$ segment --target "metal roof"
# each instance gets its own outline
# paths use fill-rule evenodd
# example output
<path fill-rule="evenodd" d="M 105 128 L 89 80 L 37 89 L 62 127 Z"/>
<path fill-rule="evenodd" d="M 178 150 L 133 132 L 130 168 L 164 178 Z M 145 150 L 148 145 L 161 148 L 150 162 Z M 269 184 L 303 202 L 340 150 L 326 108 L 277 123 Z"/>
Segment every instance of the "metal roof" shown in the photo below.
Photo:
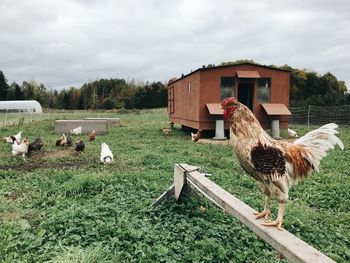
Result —
<path fill-rule="evenodd" d="M 210 115 L 223 115 L 223 110 L 220 103 L 207 103 L 206 106 L 208 109 Z"/>
<path fill-rule="evenodd" d="M 292 115 L 288 108 L 283 104 L 267 103 L 269 104 L 261 104 L 264 109 L 269 116 L 284 115 Z"/>
<path fill-rule="evenodd" d="M 236 72 L 238 77 L 241 78 L 260 78 L 259 72 L 257 71 L 238 71 Z"/>
<path fill-rule="evenodd" d="M 290 70 L 278 68 L 273 66 L 262 65 L 251 63 L 246 62 L 244 63 L 232 64 L 220 66 L 208 67 L 199 68 L 187 74 L 180 78 L 178 78 L 172 81 L 172 78 L 169 82 L 168 85 L 170 85 L 182 79 L 186 78 L 186 77 L 195 73 L 199 71 L 214 70 L 212 69 L 224 68 L 235 67 L 244 65 L 248 65 L 265 68 L 269 69 L 274 70 L 285 72 L 291 72 Z"/>

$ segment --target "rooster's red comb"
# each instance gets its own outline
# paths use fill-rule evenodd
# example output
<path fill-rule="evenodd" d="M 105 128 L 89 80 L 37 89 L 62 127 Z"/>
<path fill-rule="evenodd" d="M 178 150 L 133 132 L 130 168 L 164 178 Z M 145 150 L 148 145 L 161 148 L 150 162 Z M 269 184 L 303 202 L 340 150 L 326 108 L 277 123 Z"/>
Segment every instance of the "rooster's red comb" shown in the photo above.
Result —
<path fill-rule="evenodd" d="M 223 107 L 236 104 L 238 102 L 236 98 L 234 97 L 228 97 L 221 102 L 221 106 Z"/>

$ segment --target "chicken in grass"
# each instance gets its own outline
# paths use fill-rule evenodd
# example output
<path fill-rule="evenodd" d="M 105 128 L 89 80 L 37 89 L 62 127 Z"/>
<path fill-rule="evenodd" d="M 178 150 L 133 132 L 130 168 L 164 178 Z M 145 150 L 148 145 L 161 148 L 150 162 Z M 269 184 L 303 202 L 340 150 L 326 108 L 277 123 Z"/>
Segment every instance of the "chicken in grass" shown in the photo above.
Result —
<path fill-rule="evenodd" d="M 13 156 L 20 155 L 22 155 L 24 161 L 26 161 L 25 156 L 28 151 L 28 141 L 26 137 L 25 138 L 20 144 L 15 143 L 13 144 L 12 145 L 12 152 Z"/>
<path fill-rule="evenodd" d="M 112 163 L 113 159 L 113 155 L 110 149 L 107 144 L 103 142 L 101 145 L 101 151 L 100 158 L 101 162 L 105 163 L 106 164 Z"/>
<path fill-rule="evenodd" d="M 297 132 L 289 128 L 288 129 L 288 136 L 291 137 L 297 138 L 298 136 Z"/>
<path fill-rule="evenodd" d="M 6 137 L 3 138 L 3 141 L 7 143 L 14 144 L 16 142 L 18 144 L 22 143 L 21 142 L 21 136 L 22 132 L 21 130 L 18 134 Z"/>
<path fill-rule="evenodd" d="M 164 127 L 163 130 L 164 135 L 169 136 L 171 135 L 171 128 Z"/>
<path fill-rule="evenodd" d="M 66 142 L 67 140 L 66 145 L 68 146 L 72 146 L 72 137 L 70 133 L 68 133 L 68 135 L 66 137 Z"/>
<path fill-rule="evenodd" d="M 56 141 L 55 145 L 58 146 L 60 146 L 61 143 L 64 138 L 63 136 L 65 134 L 62 134 L 62 136 L 57 140 Z"/>
<path fill-rule="evenodd" d="M 197 133 L 192 133 L 191 131 L 191 140 L 194 142 L 196 142 L 201 138 L 202 130 L 198 130 Z"/>
<path fill-rule="evenodd" d="M 28 154 L 29 156 L 32 152 L 36 151 L 40 151 L 44 144 L 42 139 L 43 138 L 39 137 L 37 138 L 32 142 L 28 145 Z"/>
<path fill-rule="evenodd" d="M 89 137 L 89 141 L 92 141 L 96 139 L 96 131 L 94 130 L 87 136 Z"/>
<path fill-rule="evenodd" d="M 82 127 L 80 126 L 72 130 L 70 130 L 70 134 L 77 135 L 77 136 L 82 134 Z"/>
<path fill-rule="evenodd" d="M 74 147 L 75 151 L 77 151 L 79 153 L 83 153 L 85 149 L 85 145 L 83 141 L 81 140 L 79 140 L 75 145 L 75 149 Z"/>
<path fill-rule="evenodd" d="M 299 181 L 307 178 L 310 173 L 317 172 L 322 158 L 326 156 L 328 150 L 333 149 L 336 144 L 342 149 L 344 148 L 343 144 L 337 136 L 337 125 L 333 123 L 328 124 L 310 132 L 291 143 L 283 141 L 278 141 L 270 137 L 262 128 L 260 124 L 251 111 L 244 105 L 238 102 L 236 98 L 231 97 L 225 99 L 221 104 L 224 111 L 224 119 L 230 122 L 230 139 L 239 162 L 243 169 L 251 176 L 258 181 L 259 185 L 265 196 L 265 202 L 264 211 L 256 213 L 256 219 L 264 217 L 266 220 L 262 225 L 269 226 L 276 226 L 279 230 L 282 227 L 283 217 L 286 201 L 287 203 L 289 189 Z M 270 198 L 276 199 L 279 203 L 278 214 L 276 220 L 268 220 L 270 215 Z"/>

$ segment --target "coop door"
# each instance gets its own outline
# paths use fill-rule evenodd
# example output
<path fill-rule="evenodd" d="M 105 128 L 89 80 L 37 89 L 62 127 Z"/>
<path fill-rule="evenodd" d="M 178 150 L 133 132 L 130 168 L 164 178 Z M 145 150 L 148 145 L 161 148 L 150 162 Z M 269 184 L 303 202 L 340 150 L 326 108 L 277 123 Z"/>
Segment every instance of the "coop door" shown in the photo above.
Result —
<path fill-rule="evenodd" d="M 242 103 L 247 106 L 250 110 L 253 110 L 253 106 L 254 88 L 254 83 L 239 83 L 238 86 L 238 101 Z"/>

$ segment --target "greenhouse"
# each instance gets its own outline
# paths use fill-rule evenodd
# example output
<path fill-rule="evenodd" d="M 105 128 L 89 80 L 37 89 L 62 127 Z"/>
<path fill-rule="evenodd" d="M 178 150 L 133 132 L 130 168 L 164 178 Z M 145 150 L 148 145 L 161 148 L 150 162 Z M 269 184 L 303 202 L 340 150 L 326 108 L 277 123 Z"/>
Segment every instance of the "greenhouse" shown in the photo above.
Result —
<path fill-rule="evenodd" d="M 0 101 L 0 112 L 6 113 L 15 112 L 23 112 L 38 113 L 42 113 L 42 108 L 39 102 L 35 100 L 16 100 L 14 101 Z"/>

